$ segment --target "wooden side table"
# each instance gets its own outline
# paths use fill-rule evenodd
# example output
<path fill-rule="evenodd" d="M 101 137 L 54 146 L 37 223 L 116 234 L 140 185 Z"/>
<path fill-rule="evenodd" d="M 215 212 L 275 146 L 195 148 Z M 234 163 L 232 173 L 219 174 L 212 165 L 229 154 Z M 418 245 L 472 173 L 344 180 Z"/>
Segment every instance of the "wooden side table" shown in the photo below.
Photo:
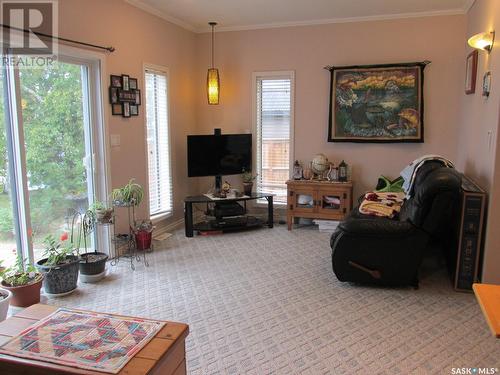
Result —
<path fill-rule="evenodd" d="M 473 289 L 479 304 L 491 330 L 493 334 L 496 338 L 500 338 L 500 285 L 487 284 L 473 283 Z"/>
<path fill-rule="evenodd" d="M 286 182 L 287 186 L 287 218 L 288 230 L 292 229 L 295 216 L 296 217 L 333 220 L 343 220 L 348 213 L 352 210 L 353 204 L 353 186 L 352 182 L 337 182 L 310 180 L 290 180 Z"/>
<path fill-rule="evenodd" d="M 139 351 L 120 371 L 118 375 L 186 375 L 185 349 L 185 340 L 189 332 L 189 326 L 181 323 L 167 322 L 154 338 Z M 23 374 L 38 375 L 63 375 L 72 374 L 95 375 L 103 375 L 103 372 L 86 370 L 35 360 L 0 354 L 0 374 L 19 375 Z M 0 346 L 12 337 L 17 335 L 23 330 L 57 310 L 57 307 L 41 304 L 36 304 L 11 317 L 0 324 Z"/>

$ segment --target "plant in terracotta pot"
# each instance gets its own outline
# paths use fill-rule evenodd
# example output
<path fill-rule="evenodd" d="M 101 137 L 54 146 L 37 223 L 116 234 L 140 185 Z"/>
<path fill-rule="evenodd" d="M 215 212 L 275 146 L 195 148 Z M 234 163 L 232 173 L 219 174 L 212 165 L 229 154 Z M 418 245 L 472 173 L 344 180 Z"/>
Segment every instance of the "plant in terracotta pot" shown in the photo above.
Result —
<path fill-rule="evenodd" d="M 83 238 L 83 248 L 85 249 L 85 253 L 80 255 L 79 269 L 80 273 L 80 280 L 83 282 L 96 282 L 105 277 L 105 268 L 108 255 L 98 251 L 88 252 L 87 241 L 90 234 L 94 231 L 96 222 L 99 222 L 96 215 L 93 210 L 88 210 L 84 215 L 78 214 L 81 220 L 81 226 L 78 237 L 78 249 L 80 246 L 81 241 Z"/>
<path fill-rule="evenodd" d="M 77 283 L 79 271 L 79 264 L 80 258 L 73 254 L 78 251 L 69 237 L 68 233 L 63 233 L 58 241 L 53 235 L 49 235 L 44 239 L 45 249 L 44 258 L 38 261 L 36 264 L 37 269 L 45 275 L 43 284 L 45 293 L 55 295 L 62 295 L 69 294 L 77 288 Z"/>
<path fill-rule="evenodd" d="M 244 168 L 242 172 L 243 190 L 245 195 L 251 195 L 254 180 L 256 179 L 257 175 L 253 175 L 251 171 L 246 171 Z"/>
<path fill-rule="evenodd" d="M 1 283 L 2 288 L 12 292 L 12 298 L 9 300 L 11 305 L 21 307 L 27 307 L 40 302 L 40 291 L 43 279 L 43 275 L 37 272 L 35 267 L 26 262 L 22 257 L 18 256 L 16 265 L 12 267 L 3 269 L 0 271 Z"/>
<path fill-rule="evenodd" d="M 112 195 L 113 205 L 118 206 L 136 206 L 140 204 L 144 196 L 144 191 L 141 185 L 134 182 L 136 180 L 132 179 L 124 186 L 113 190 Z"/>

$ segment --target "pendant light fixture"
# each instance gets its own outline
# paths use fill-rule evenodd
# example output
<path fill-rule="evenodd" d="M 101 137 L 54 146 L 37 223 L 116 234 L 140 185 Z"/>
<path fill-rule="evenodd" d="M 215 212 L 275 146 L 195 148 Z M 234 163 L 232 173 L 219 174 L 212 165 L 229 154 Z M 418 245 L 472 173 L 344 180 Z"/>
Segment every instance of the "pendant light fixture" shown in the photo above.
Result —
<path fill-rule="evenodd" d="M 219 103 L 220 84 L 218 68 L 214 68 L 214 27 L 218 24 L 215 22 L 208 22 L 211 27 L 211 39 L 212 37 L 211 44 L 211 67 L 208 71 L 207 76 L 207 90 L 208 104 L 213 105 L 218 105 Z"/>

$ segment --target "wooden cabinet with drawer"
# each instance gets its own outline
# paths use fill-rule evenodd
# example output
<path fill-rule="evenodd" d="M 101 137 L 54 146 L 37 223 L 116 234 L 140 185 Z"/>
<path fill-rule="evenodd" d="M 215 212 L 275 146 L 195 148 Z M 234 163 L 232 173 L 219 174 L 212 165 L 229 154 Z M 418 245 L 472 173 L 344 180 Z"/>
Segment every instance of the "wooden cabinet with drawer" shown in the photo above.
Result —
<path fill-rule="evenodd" d="M 352 191 L 353 187 L 352 182 L 338 182 L 307 180 L 289 180 L 287 183 L 287 219 L 288 229 L 291 230 L 296 217 L 335 220 L 343 220 L 347 213 L 351 212 L 352 206 Z"/>

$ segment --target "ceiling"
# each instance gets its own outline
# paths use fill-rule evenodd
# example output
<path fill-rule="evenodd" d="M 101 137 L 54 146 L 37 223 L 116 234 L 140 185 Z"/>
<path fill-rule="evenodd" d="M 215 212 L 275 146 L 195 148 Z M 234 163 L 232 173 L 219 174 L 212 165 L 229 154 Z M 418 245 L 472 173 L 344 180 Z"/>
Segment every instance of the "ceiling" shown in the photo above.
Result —
<path fill-rule="evenodd" d="M 218 21 L 217 31 L 228 31 L 317 24 L 363 21 L 438 15 L 465 14 L 476 0 L 124 0 L 135 6 L 194 32 L 209 32 L 208 21 Z"/>

